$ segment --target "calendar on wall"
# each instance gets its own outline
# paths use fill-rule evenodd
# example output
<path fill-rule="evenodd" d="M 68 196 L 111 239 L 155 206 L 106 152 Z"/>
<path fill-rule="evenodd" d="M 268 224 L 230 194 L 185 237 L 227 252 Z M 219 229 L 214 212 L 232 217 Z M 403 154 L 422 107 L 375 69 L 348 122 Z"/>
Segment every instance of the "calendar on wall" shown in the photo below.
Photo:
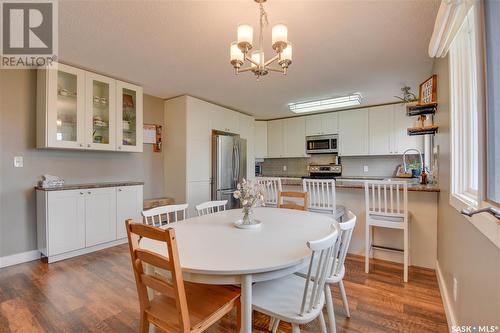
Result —
<path fill-rule="evenodd" d="M 437 75 L 432 75 L 432 76 L 422 83 L 420 84 L 419 99 L 419 104 L 423 104 L 436 103 L 437 101 Z"/>

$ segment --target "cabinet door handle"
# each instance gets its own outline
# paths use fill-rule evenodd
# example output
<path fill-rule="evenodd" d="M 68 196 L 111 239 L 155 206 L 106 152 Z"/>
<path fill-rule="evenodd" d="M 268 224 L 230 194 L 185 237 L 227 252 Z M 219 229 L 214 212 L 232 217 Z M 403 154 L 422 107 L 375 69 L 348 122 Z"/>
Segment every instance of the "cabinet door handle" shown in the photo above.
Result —
<path fill-rule="evenodd" d="M 85 193 L 81 192 L 80 191 L 80 195 L 83 195 Z"/>
<path fill-rule="evenodd" d="M 91 194 L 91 192 L 89 191 L 86 193 Z"/>
<path fill-rule="evenodd" d="M 81 143 L 78 145 L 81 147 L 83 147 L 83 144 Z"/>
<path fill-rule="evenodd" d="M 118 189 L 119 192 L 123 191 L 121 190 L 123 189 Z"/>
<path fill-rule="evenodd" d="M 91 147 L 91 144 L 87 144 L 87 147 Z"/>
<path fill-rule="evenodd" d="M 118 148 L 120 151 L 122 147 L 120 146 L 118 146 Z"/>

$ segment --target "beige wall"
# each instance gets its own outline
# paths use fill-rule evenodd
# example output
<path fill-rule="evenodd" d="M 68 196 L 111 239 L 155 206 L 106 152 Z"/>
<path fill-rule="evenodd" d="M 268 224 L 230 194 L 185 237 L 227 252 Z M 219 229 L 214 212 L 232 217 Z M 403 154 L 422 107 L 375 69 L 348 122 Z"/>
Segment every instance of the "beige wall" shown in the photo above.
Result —
<path fill-rule="evenodd" d="M 436 143 L 440 148 L 439 169 L 439 180 L 441 190 L 438 201 L 438 261 L 444 280 L 446 290 L 450 298 L 452 311 L 455 315 L 458 324 L 495 325 L 500 326 L 500 250 L 449 204 L 450 186 L 450 127 L 448 57 L 443 59 L 436 59 L 433 72 L 438 75 L 438 112 L 436 116 L 436 121 L 439 126 L 439 131 L 436 137 Z M 453 280 L 454 276 L 458 281 L 458 294 L 457 301 L 453 301 Z"/>
<path fill-rule="evenodd" d="M 41 150 L 35 148 L 36 127 L 36 72 L 32 70 L 1 70 L 0 75 L 1 91 L 0 106 L 0 257 L 36 249 L 36 227 L 35 194 L 33 187 L 42 174 L 50 174 L 62 177 L 69 183 L 81 183 L 128 180 L 145 182 L 144 197 L 149 198 L 164 195 L 163 164 L 163 157 L 161 153 L 152 153 L 152 145 L 144 145 L 144 153 L 93 152 L 83 151 Z M 163 100 L 154 96 L 144 95 L 144 123 L 163 124 Z M 13 156 L 24 156 L 24 168 L 13 168 Z"/>

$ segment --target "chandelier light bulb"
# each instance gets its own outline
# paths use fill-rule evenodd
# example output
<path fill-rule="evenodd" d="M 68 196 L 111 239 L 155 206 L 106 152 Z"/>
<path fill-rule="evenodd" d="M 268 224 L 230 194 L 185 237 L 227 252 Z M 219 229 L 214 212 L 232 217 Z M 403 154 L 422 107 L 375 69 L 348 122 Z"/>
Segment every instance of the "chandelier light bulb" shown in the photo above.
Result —
<path fill-rule="evenodd" d="M 288 30 L 285 24 L 276 24 L 272 29 L 272 41 L 273 49 L 274 49 L 278 52 L 280 52 L 286 45 L 288 38 Z"/>
<path fill-rule="evenodd" d="M 259 64 L 259 65 L 263 66 L 264 62 L 264 52 L 261 50 L 257 50 L 253 52 L 251 56 L 252 60 Z M 256 67 L 256 66 L 253 62 L 251 65 L 252 67 Z"/>
<path fill-rule="evenodd" d="M 237 42 L 232 42 L 230 48 L 230 60 L 234 67 L 236 63 L 240 65 L 243 64 L 244 60 L 244 55 L 239 48 Z"/>
<path fill-rule="evenodd" d="M 291 64 L 292 58 L 292 43 L 290 42 L 288 42 L 286 47 L 283 50 L 281 54 L 281 60 L 284 61 L 289 61 Z"/>
<path fill-rule="evenodd" d="M 243 51 L 247 51 L 252 48 L 253 38 L 253 27 L 247 24 L 240 24 L 239 26 L 238 24 L 237 35 L 237 39 L 238 47 Z"/>

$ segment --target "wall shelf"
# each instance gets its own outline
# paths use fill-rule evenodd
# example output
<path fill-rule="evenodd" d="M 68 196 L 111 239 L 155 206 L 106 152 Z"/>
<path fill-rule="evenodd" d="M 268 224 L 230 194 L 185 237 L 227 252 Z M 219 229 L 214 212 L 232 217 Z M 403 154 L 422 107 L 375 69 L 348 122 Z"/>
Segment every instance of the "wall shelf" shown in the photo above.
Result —
<path fill-rule="evenodd" d="M 409 136 L 424 135 L 432 135 L 436 134 L 438 130 L 438 126 L 432 125 L 434 126 L 420 127 L 407 128 L 407 133 Z"/>
<path fill-rule="evenodd" d="M 427 104 L 416 104 L 408 105 L 406 106 L 406 110 L 407 116 L 416 116 L 430 114 L 434 114 L 437 110 L 437 103 L 429 103 Z"/>

